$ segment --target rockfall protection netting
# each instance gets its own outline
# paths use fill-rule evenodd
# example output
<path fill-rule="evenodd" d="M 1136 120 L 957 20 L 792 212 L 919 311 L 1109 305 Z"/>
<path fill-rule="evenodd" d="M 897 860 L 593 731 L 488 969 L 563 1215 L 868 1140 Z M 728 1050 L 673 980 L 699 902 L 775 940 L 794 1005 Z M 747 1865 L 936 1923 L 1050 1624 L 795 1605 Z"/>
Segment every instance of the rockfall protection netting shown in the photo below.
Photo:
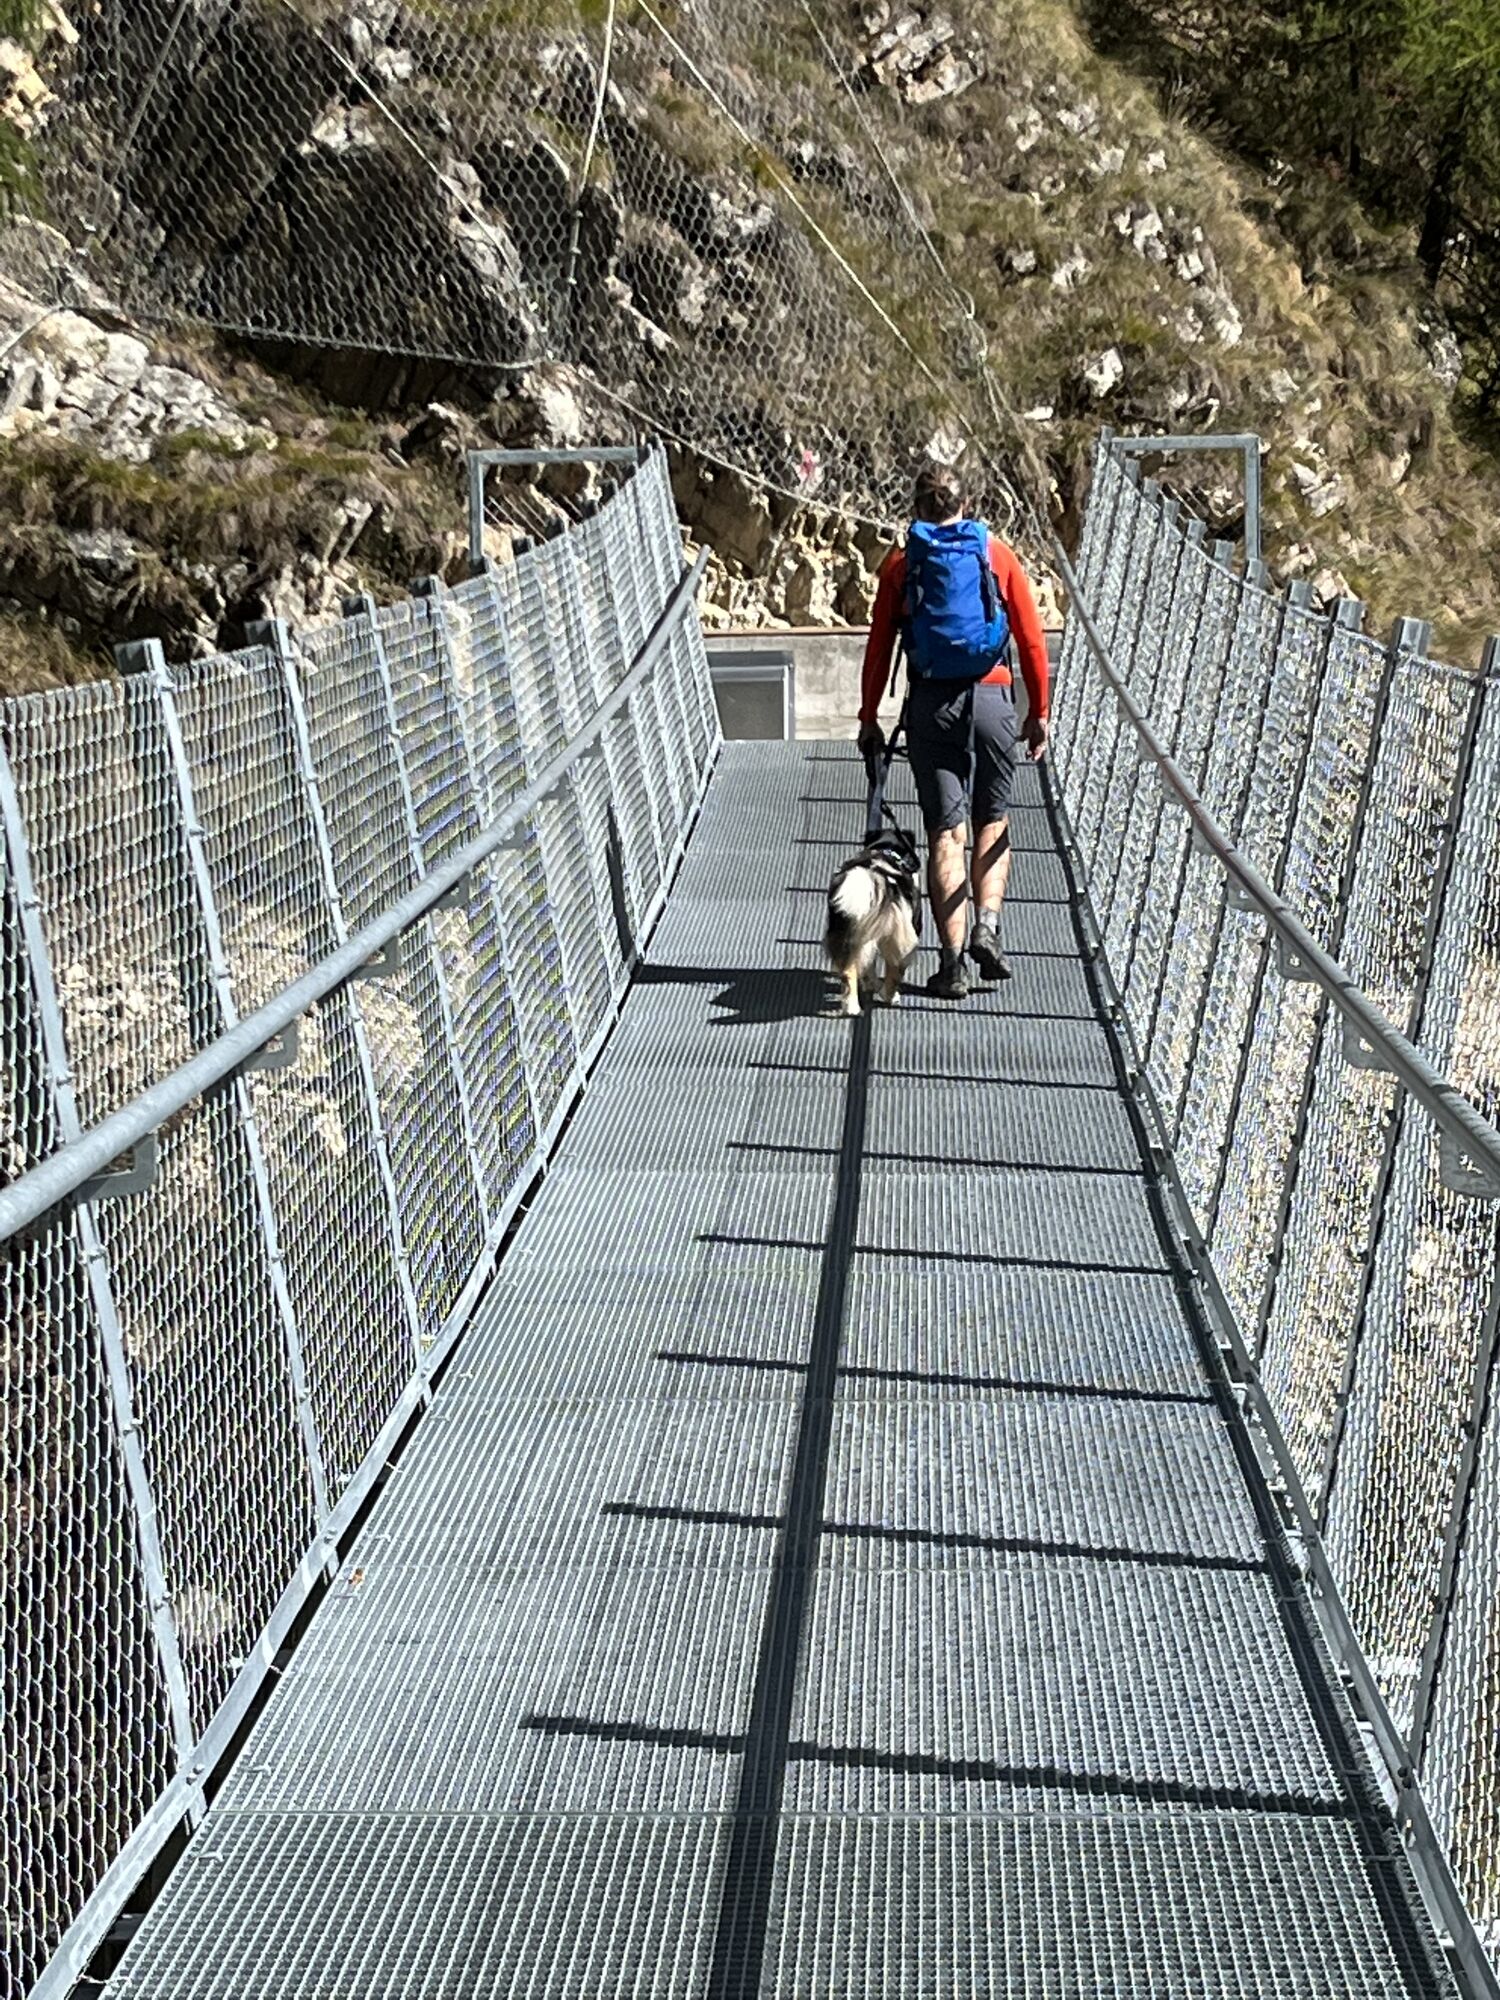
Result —
<path fill-rule="evenodd" d="M 417 1403 L 608 1027 L 701 795 L 718 734 L 701 635 L 690 601 L 660 661 L 460 898 L 405 932 L 398 965 L 344 986 L 306 1013 L 271 1065 L 235 1076 L 162 1126 L 155 1183 L 131 1197 L 73 1202 L 5 1242 L 7 1417 L 0 1439 L 6 1698 L 0 1716 L 5 1999 L 69 1988 L 125 1894 L 197 1798 L 327 1557 Z M 0 915 L 7 1177 L 123 1105 L 334 951 L 497 818 L 566 751 L 632 669 L 682 575 L 665 460 L 657 453 L 593 516 L 520 560 L 458 588 L 294 633 L 276 627 L 251 651 L 7 703 L 0 712 L 4 895 Z"/>
<path fill-rule="evenodd" d="M 415 357 L 507 372 L 567 363 L 599 412 L 683 441 L 783 493 L 882 521 L 905 508 L 913 466 L 931 443 L 965 452 L 982 506 L 1006 524 L 1014 508 L 1000 465 L 973 441 L 1015 447 L 969 303 L 948 278 L 931 226 L 931 202 L 910 192 L 889 151 L 903 133 L 937 144 L 930 109 L 973 83 L 983 58 L 940 11 L 807 0 L 558 0 L 91 0 L 47 46 L 42 65 L 55 98 L 34 114 L 40 221 L 11 239 L 0 267 L 68 303 L 102 295 L 149 324 L 204 323 L 261 339 L 386 358 L 344 375 L 373 388 Z M 962 160 L 944 156 L 941 172 L 961 186 Z"/>
<path fill-rule="evenodd" d="M 1183 1186 L 1320 1526 L 1341 1593 L 1482 1935 L 1500 1939 L 1500 1413 L 1491 1390 L 1500 1315 L 1500 1209 L 1450 1185 L 1431 1118 L 1346 1042 L 1341 1016 L 1268 937 L 1265 921 L 1234 906 L 1220 863 L 1193 847 L 1188 826 L 1086 655 L 1083 631 L 1071 621 L 1060 669 L 1055 765 L 1126 1022 L 1175 1155 Z M 1315 615 L 1301 589 L 1274 595 L 1262 570 L 1246 575 L 1109 449 L 1101 451 L 1080 564 L 1082 584 L 1115 665 L 1218 824 L 1383 1012 L 1493 1122 L 1500 1100 L 1500 681 L 1428 659 L 1426 627 L 1406 620 L 1384 647 L 1361 632 L 1358 604 Z"/>

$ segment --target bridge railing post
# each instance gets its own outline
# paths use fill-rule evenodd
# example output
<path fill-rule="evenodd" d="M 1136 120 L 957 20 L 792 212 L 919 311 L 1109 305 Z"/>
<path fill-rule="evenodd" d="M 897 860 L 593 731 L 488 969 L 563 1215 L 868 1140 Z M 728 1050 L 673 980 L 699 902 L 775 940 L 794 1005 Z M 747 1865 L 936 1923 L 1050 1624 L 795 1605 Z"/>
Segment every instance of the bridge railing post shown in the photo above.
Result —
<path fill-rule="evenodd" d="M 1144 619 L 1144 600 L 1154 551 L 1165 532 L 1159 487 L 1148 479 L 1137 491 L 1127 548 L 1122 557 L 1110 653 L 1134 695 L 1138 651 Z M 1072 815 L 1074 830 L 1089 879 L 1094 880 L 1112 804 L 1112 783 L 1118 758 L 1124 753 L 1134 768 L 1133 750 L 1115 700 L 1107 698 L 1097 720 L 1086 771 L 1081 772 Z"/>
<path fill-rule="evenodd" d="M 116 1751 L 119 1785 L 88 1788 L 69 1848 L 27 1855 L 39 1903 L 69 1914 L 90 1900 L 98 1876 L 117 1866 L 123 1827 L 150 1810 L 166 1831 L 204 1810 L 203 1775 L 194 1758 L 199 1731 L 173 1604 L 174 1578 L 162 1540 L 160 1510 L 142 1426 L 142 1389 L 119 1308 L 105 1218 L 109 1197 L 79 1198 L 3 1246 L 11 1323 L 38 1335 L 14 1350 L 12 1389 L 18 1411 L 33 1397 L 67 1423 L 70 1451 L 33 1406 L 29 1450 L 57 1467 L 45 1484 L 52 1509 L 12 1542 L 13 1579 L 48 1578 L 51 1616 L 70 1610 L 76 1631 L 74 1658 L 53 1658 L 58 1635 L 49 1625 L 6 1629 L 9 1698 L 56 1719 L 73 1715 L 78 1693 L 66 1685 L 80 1646 L 99 1653 L 97 1686 L 115 1682 L 91 1721 L 96 1752 Z M 11 1138 L 24 1171 L 53 1146 L 79 1137 L 83 1124 L 44 900 L 34 874 L 26 814 L 7 747 L 0 744 L 0 792 L 4 1027 L 12 1061 Z M 70 1927 L 58 1951 L 70 1982 L 82 1974 L 107 1918 L 85 1916 Z M 22 1935 L 11 1939 L 14 1971 L 28 1987 L 41 1966 L 31 1958 L 40 1940 Z M 69 1492 L 87 1450 L 92 1491 Z M 18 1468 L 13 1533 L 23 1522 L 24 1477 Z"/>
<path fill-rule="evenodd" d="M 1076 800 L 1078 776 L 1084 766 L 1094 718 L 1104 694 L 1100 678 L 1091 668 L 1081 618 L 1071 606 L 1065 625 L 1053 699 L 1053 729 L 1048 756 L 1065 796 Z M 1126 478 L 1125 462 L 1101 447 L 1095 454 L 1094 474 L 1080 553 L 1080 582 L 1090 609 L 1102 620 L 1105 585 L 1115 549 L 1115 524 L 1133 491 Z"/>
<path fill-rule="evenodd" d="M 1240 836 L 1273 673 L 1281 612 L 1264 570 L 1251 567 L 1240 578 L 1228 654 L 1204 766 L 1203 795 L 1207 808 L 1232 840 Z M 1179 1135 L 1214 975 L 1223 896 L 1222 876 L 1215 863 L 1188 847 L 1173 943 L 1160 993 L 1150 1075 L 1171 1144 Z"/>
<path fill-rule="evenodd" d="M 1187 822 L 1174 812 L 1167 817 L 1165 840 L 1159 834 L 1153 862 L 1156 916 L 1135 943 L 1129 981 L 1140 993 L 1133 1010 L 1145 1073 L 1160 1104 L 1176 1100 L 1157 1057 L 1163 994 L 1182 919 L 1182 902 L 1193 856 Z M 1209 550 L 1203 617 L 1212 643 L 1195 645 L 1184 697 L 1175 754 L 1196 789 L 1204 789 L 1206 763 L 1218 738 L 1217 722 L 1227 680 L 1241 596 L 1241 583 L 1231 568 L 1232 544 L 1219 540 Z"/>
<path fill-rule="evenodd" d="M 1427 1118 L 1406 1101 L 1396 1102 L 1392 1142 L 1376 1188 L 1376 1222 L 1337 1429 L 1324 1468 L 1324 1532 L 1362 1648 L 1379 1667 L 1392 1715 L 1418 1751 L 1427 1735 L 1461 1552 L 1473 1528 L 1473 1497 L 1494 1358 L 1497 1264 L 1496 1210 L 1461 1189 Z M 1493 1112 L 1500 1103 L 1500 1039 L 1487 996 L 1500 986 L 1500 862 L 1493 835 L 1500 818 L 1500 701 L 1493 677 L 1486 675 L 1467 718 L 1464 757 L 1467 774 L 1451 818 L 1437 829 L 1441 867 L 1435 871 L 1433 912 L 1425 912 L 1418 1047 L 1461 1091 Z M 1482 1675 L 1465 1688 L 1460 1676 L 1449 1683 L 1451 1697 L 1482 1707 Z M 1468 1627 L 1462 1648 L 1490 1659 L 1491 1637 Z M 1500 1756 L 1488 1730 L 1489 1797 Z M 1494 1542 L 1493 1522 L 1481 1524 L 1476 1546 Z"/>
<path fill-rule="evenodd" d="M 1297 1178 L 1303 1124 L 1298 1102 L 1305 1093 L 1324 1005 L 1320 990 L 1301 980 L 1260 924 L 1236 918 L 1240 953 L 1235 1049 L 1225 1049 L 1219 1157 L 1205 1163 L 1201 1192 L 1204 1227 L 1215 1248 L 1248 1348 L 1258 1352 L 1266 1284 L 1289 1182 Z M 1341 599 L 1332 618 L 1312 618 L 1305 589 L 1296 595 L 1297 630 L 1282 638 L 1287 650 L 1299 652 L 1312 704 L 1293 773 L 1283 765 L 1273 776 L 1273 792 L 1287 799 L 1272 854 L 1262 856 L 1268 877 L 1326 949 L 1334 950 L 1373 775 L 1393 656 L 1362 635 L 1363 606 Z"/>
<path fill-rule="evenodd" d="M 1155 531 L 1134 609 L 1134 627 L 1128 657 L 1130 691 L 1147 715 L 1157 716 L 1158 685 L 1165 656 L 1170 608 L 1182 559 L 1185 540 L 1178 526 L 1182 504 L 1159 493 L 1155 496 Z M 1114 751 L 1101 796 L 1094 844 L 1095 862 L 1091 878 L 1094 909 L 1107 945 L 1116 892 L 1124 868 L 1127 833 L 1138 804 L 1159 790 L 1153 771 L 1146 767 L 1134 730 L 1118 719 Z"/>
<path fill-rule="evenodd" d="M 283 620 L 276 620 L 250 626 L 245 635 L 250 646 L 263 646 L 275 660 L 280 673 L 297 772 L 303 789 L 324 896 L 336 942 L 346 942 L 350 933 L 335 865 L 328 821 L 317 773 L 293 634 Z M 422 1320 L 412 1276 L 411 1259 L 390 1156 L 390 1134 L 380 1099 L 364 1016 L 356 1001 L 349 1009 L 350 1027 L 387 1219 L 391 1245 L 410 1342 L 412 1376 L 420 1372 L 423 1363 Z"/>
<path fill-rule="evenodd" d="M 422 940 L 429 952 L 439 1030 L 451 1078 L 463 1149 L 466 1190 L 477 1205 L 481 1239 L 488 1242 L 494 1230 L 488 1190 L 479 1167 L 481 1155 L 477 1137 L 471 1082 L 463 1062 L 451 988 L 451 975 L 438 934 L 439 917 L 433 916 L 421 928 Z M 358 596 L 345 601 L 345 619 L 354 625 L 367 646 L 377 681 L 398 788 L 408 850 L 409 880 L 418 882 L 428 871 L 422 831 L 385 638 L 376 606 L 369 596 Z"/>
<path fill-rule="evenodd" d="M 1129 971 L 1144 906 L 1164 803 L 1161 786 L 1153 769 L 1137 755 L 1133 794 L 1123 824 L 1108 906 L 1098 910 L 1106 948 L 1137 1047 L 1145 1025 L 1131 1004 Z M 1202 521 L 1194 519 L 1174 535 L 1178 546 L 1157 599 L 1160 618 L 1156 666 L 1150 682 L 1150 710 L 1168 747 L 1174 754 L 1182 725 L 1184 687 L 1206 574 L 1201 550 L 1206 532 Z"/>

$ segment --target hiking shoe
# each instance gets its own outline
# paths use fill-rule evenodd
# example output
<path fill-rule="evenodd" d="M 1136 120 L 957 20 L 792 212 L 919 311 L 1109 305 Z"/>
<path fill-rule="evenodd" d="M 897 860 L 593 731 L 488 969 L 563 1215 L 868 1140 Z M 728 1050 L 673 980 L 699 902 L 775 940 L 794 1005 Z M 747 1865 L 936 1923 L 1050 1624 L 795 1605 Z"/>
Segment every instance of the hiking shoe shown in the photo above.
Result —
<path fill-rule="evenodd" d="M 946 953 L 938 971 L 928 978 L 925 990 L 934 997 L 950 1000 L 961 1000 L 969 996 L 973 990 L 973 982 L 962 955 L 956 953 L 950 958 Z"/>
<path fill-rule="evenodd" d="M 997 928 L 993 925 L 976 924 L 968 946 L 969 953 L 983 981 L 993 983 L 1011 978 L 1012 970 L 1000 947 Z"/>

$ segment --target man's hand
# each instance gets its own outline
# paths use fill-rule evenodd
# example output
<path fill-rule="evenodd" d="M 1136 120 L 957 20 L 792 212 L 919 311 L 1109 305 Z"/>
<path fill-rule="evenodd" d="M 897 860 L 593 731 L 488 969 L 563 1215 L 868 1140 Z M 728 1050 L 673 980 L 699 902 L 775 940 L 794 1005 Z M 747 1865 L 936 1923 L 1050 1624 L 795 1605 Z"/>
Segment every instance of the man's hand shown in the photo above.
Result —
<path fill-rule="evenodd" d="M 857 740 L 859 751 L 873 779 L 875 764 L 886 748 L 886 738 L 878 721 L 860 723 Z"/>
<path fill-rule="evenodd" d="M 1045 753 L 1049 732 L 1049 723 L 1044 717 L 1028 716 L 1022 728 L 1022 736 L 1027 748 L 1029 761 L 1039 762 Z"/>

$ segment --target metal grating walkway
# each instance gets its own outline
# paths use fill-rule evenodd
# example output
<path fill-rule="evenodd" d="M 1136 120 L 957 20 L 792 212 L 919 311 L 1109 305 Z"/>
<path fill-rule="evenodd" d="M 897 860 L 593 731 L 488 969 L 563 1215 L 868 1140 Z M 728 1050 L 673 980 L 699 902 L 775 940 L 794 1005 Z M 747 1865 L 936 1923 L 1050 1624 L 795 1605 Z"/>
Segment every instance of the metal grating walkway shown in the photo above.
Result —
<path fill-rule="evenodd" d="M 1155 1211 L 1034 771 L 1023 773 L 1007 934 L 1015 981 L 958 1011 L 910 993 L 893 1014 L 828 1019 L 817 944 L 823 885 L 861 823 L 860 766 L 831 745 L 727 748 L 676 890 L 595 1082 L 443 1388 L 231 1775 L 109 1988 L 116 1995 L 413 2000 L 773 2000 L 1175 1995 L 1337 2000 L 1452 1992 L 1274 1526 L 1249 1484 L 1233 1400 L 1208 1371 Z"/>

